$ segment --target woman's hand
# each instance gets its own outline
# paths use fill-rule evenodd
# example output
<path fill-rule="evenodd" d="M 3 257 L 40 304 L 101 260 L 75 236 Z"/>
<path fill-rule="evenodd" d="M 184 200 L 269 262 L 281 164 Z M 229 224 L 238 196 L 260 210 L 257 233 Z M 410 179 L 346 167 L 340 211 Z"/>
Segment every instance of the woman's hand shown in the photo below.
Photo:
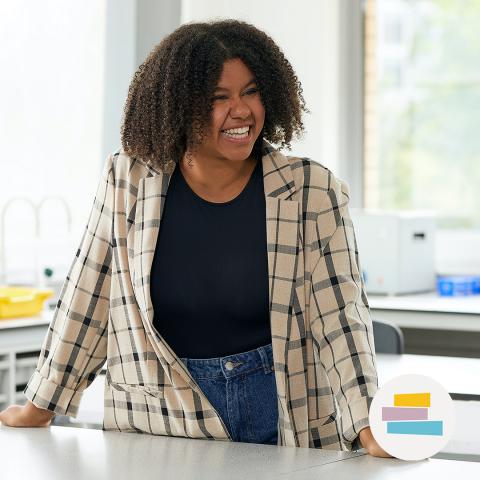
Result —
<path fill-rule="evenodd" d="M 370 427 L 366 427 L 361 430 L 359 435 L 361 444 L 363 448 L 365 448 L 370 455 L 377 457 L 390 458 L 395 458 L 383 450 L 378 444 L 371 432 Z"/>
<path fill-rule="evenodd" d="M 1 423 L 7 426 L 16 427 L 46 427 L 50 426 L 50 423 L 55 414 L 54 412 L 36 407 L 32 402 L 28 401 L 24 406 L 16 405 L 12 405 L 0 412 L 0 423 Z"/>

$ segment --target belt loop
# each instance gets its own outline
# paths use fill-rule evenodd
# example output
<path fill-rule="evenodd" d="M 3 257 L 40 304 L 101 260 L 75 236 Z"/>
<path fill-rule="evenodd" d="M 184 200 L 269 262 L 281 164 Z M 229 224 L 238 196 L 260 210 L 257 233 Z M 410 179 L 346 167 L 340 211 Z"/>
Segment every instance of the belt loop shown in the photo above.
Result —
<path fill-rule="evenodd" d="M 264 373 L 267 374 L 272 372 L 273 371 L 272 364 L 268 356 L 266 349 L 267 346 L 263 346 L 256 349 L 259 353 L 262 360 L 262 364 L 264 369 Z"/>

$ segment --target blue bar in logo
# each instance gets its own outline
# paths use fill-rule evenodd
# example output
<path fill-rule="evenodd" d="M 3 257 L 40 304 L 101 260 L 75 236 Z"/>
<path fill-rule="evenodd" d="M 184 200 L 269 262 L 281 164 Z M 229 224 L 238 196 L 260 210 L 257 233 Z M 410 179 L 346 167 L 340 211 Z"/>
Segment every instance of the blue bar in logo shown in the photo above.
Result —
<path fill-rule="evenodd" d="M 421 435 L 434 435 L 443 436 L 443 421 L 396 421 L 392 422 L 387 422 L 387 434 L 398 434 Z"/>

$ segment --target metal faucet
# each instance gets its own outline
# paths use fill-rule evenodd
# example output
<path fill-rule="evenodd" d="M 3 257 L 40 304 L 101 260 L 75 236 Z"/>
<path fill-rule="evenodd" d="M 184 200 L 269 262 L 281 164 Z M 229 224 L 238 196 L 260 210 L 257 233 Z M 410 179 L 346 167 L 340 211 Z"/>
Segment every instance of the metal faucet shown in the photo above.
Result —
<path fill-rule="evenodd" d="M 55 200 L 55 199 L 59 200 L 64 207 L 66 213 L 67 219 L 67 232 L 70 233 L 71 231 L 71 227 L 72 221 L 71 214 L 70 210 L 66 201 L 63 197 L 59 196 L 49 196 L 42 198 L 37 207 L 36 222 L 37 222 L 36 229 L 38 233 L 40 230 L 40 212 L 44 204 L 49 200 Z"/>
<path fill-rule="evenodd" d="M 56 199 L 60 201 L 64 207 L 67 215 L 67 223 L 68 231 L 70 234 L 72 221 L 70 210 L 66 201 L 61 196 L 46 196 L 36 205 L 33 201 L 26 197 L 14 197 L 7 201 L 6 203 L 0 211 L 0 280 L 0 284 L 6 284 L 7 273 L 6 264 L 6 247 L 5 242 L 6 230 L 5 226 L 6 212 L 11 205 L 17 201 L 24 201 L 31 206 L 34 213 L 35 223 L 34 233 L 35 245 L 35 261 L 36 281 L 39 286 L 41 283 L 42 277 L 42 273 L 39 266 L 40 264 L 39 260 L 38 241 L 40 237 L 40 212 L 46 201 Z"/>

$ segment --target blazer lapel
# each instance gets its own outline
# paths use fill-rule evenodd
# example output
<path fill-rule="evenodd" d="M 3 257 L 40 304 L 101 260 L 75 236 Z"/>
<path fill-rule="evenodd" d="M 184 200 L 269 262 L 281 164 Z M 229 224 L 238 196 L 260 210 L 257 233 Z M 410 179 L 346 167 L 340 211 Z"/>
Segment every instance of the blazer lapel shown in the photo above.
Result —
<path fill-rule="evenodd" d="M 141 179 L 139 183 L 135 216 L 134 249 L 134 263 L 133 282 L 135 294 L 146 331 L 150 336 L 157 355 L 160 354 L 174 369 L 177 362 L 175 354 L 166 343 L 157 333 L 153 325 L 153 318 L 154 314 L 150 292 L 150 275 L 156 246 L 169 183 L 171 178 L 171 173 L 160 172 L 155 175 Z"/>
<path fill-rule="evenodd" d="M 305 304 L 302 214 L 299 201 L 292 199 L 296 192 L 291 166 L 287 158 L 279 152 L 273 150 L 263 157 L 264 185 L 266 200 L 266 222 L 270 301 L 270 316 L 276 384 L 279 401 L 280 434 L 284 436 L 283 443 L 298 446 L 308 444 L 308 438 L 297 439 L 295 432 L 303 432 L 302 435 L 308 435 L 307 384 L 306 372 L 307 368 L 304 358 L 305 332 Z"/>

